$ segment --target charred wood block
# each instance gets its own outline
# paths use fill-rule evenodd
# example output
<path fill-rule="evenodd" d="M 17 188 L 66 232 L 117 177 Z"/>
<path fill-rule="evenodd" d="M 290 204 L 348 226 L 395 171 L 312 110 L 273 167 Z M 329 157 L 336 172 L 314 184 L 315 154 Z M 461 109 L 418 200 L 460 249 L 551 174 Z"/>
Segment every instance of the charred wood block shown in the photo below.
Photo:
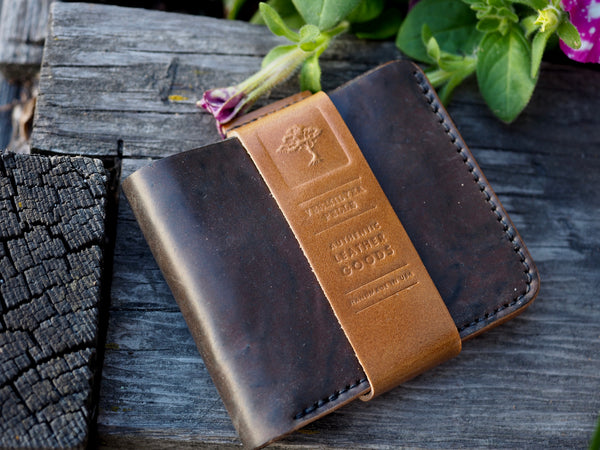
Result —
<path fill-rule="evenodd" d="M 6 154 L 0 158 L 0 447 L 84 448 L 87 443 L 92 415 L 92 397 L 96 364 L 103 251 L 107 178 L 101 162 L 89 158 Z"/>

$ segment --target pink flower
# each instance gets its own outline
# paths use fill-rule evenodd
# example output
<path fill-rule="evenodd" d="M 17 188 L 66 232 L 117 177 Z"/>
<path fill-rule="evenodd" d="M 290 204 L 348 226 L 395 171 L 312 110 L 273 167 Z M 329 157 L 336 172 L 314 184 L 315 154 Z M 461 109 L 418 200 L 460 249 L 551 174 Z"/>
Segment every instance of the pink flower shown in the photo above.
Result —
<path fill-rule="evenodd" d="M 600 63 L 600 0 L 562 0 L 563 7 L 570 15 L 570 21 L 579 32 L 581 39 L 581 47 L 578 49 L 573 49 L 568 46 L 561 40 L 560 45 L 564 53 L 571 59 L 581 62 L 585 62 Z"/>
<path fill-rule="evenodd" d="M 222 127 L 243 111 L 244 107 L 249 107 L 248 103 L 243 101 L 246 96 L 244 92 L 239 90 L 237 86 L 212 89 L 204 92 L 201 100 L 197 101 L 197 105 L 211 113 L 214 117 L 216 121 L 217 127 L 221 137 L 226 136 Z"/>
<path fill-rule="evenodd" d="M 202 107 L 214 116 L 219 133 L 223 139 L 225 135 L 224 127 L 235 118 L 248 110 L 258 98 L 268 92 L 277 84 L 288 78 L 312 53 L 304 51 L 299 46 L 278 46 L 273 50 L 285 50 L 277 52 L 278 56 L 274 58 L 260 70 L 242 82 L 234 86 L 211 89 L 204 92 L 201 99 L 197 102 L 197 106 Z"/>

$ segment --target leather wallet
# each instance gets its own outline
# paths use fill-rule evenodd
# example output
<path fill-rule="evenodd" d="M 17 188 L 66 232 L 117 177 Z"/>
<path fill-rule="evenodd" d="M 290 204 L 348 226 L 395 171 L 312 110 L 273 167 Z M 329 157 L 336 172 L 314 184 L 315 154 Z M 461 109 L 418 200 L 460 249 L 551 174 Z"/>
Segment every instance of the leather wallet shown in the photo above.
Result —
<path fill-rule="evenodd" d="M 250 143 L 235 131 L 251 124 L 258 146 L 273 152 L 267 159 L 285 158 L 276 151 L 304 149 L 293 156 L 320 179 L 321 169 L 336 179 L 338 171 L 347 165 L 346 155 L 320 162 L 321 128 L 286 125 L 281 115 L 306 99 L 296 97 L 252 114 L 230 132 L 240 136 L 156 161 L 132 174 L 122 185 L 140 226 L 184 316 L 205 363 L 245 446 L 261 447 L 371 391 L 370 365 L 366 370 L 352 336 L 328 291 L 346 280 L 343 276 L 398 252 L 387 230 L 382 233 L 379 219 L 367 220 L 329 243 L 325 253 L 340 259 L 334 265 L 340 277 L 320 276 L 320 268 L 312 266 L 312 235 L 304 243 L 261 167 L 249 150 Z M 395 61 L 372 70 L 329 93 L 328 98 L 354 140 L 384 195 L 436 288 L 460 343 L 520 313 L 537 295 L 540 279 L 525 245 L 423 73 L 411 62 Z M 357 316 L 377 303 L 371 297 L 388 288 L 393 292 L 378 304 L 401 303 L 401 295 L 411 295 L 413 273 L 398 265 L 393 280 L 378 277 L 349 290 L 353 295 L 351 317 Z M 356 205 L 365 188 L 359 182 L 342 180 L 344 190 L 316 196 L 312 204 L 303 200 L 298 203 L 306 215 L 322 213 L 335 220 Z M 429 332 L 429 313 L 418 315 L 370 340 L 370 323 L 356 325 L 367 341 L 387 341 L 391 349 L 404 347 L 404 327 L 416 328 L 416 341 Z M 278 166 L 274 177 L 287 190 L 305 189 L 306 178 L 293 169 Z M 394 312 L 370 320 L 395 321 Z M 378 351 L 365 350 L 367 359 Z M 329 134 L 340 139 L 336 130 Z"/>

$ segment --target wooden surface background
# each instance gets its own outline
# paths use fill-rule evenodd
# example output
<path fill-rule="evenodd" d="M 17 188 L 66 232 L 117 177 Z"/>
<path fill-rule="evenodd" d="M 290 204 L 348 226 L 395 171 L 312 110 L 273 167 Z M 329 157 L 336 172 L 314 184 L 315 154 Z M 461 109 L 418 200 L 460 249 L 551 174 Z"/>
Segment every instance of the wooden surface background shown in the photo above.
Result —
<path fill-rule="evenodd" d="M 0 73 L 0 149 L 6 148 L 10 141 L 12 133 L 12 111 L 14 102 L 17 101 L 19 94 L 19 86 L 9 83 Z"/>
<path fill-rule="evenodd" d="M 49 6 L 53 0 L 1 0 L 0 5 L 0 46 L 0 70 L 7 79 L 21 79 L 34 76 L 39 70 L 39 64 L 41 60 L 46 32 L 48 19 Z"/>
<path fill-rule="evenodd" d="M 583 66 L 543 65 L 539 85 L 528 108 L 512 126 L 502 124 L 489 113 L 473 82 L 458 89 L 449 111 L 529 248 L 542 276 L 542 291 L 534 304 L 518 318 L 466 343 L 461 356 L 368 403 L 354 402 L 274 445 L 280 447 L 396 448 L 401 447 L 438 448 L 586 448 L 600 410 L 600 207 L 597 195 L 600 167 L 600 72 Z M 204 89 L 238 83 L 260 67 L 262 56 L 279 41 L 263 28 L 239 22 L 99 5 L 57 3 L 53 4 L 41 75 L 40 90 L 32 140 L 33 150 L 51 153 L 122 157 L 122 177 L 155 159 L 218 140 L 213 120 L 194 106 Z M 239 447 L 236 434 L 168 289 L 149 252 L 125 199 L 119 203 L 110 311 L 97 426 L 101 446 L 131 448 Z M 401 57 L 392 43 L 362 42 L 343 36 L 323 56 L 323 87 L 329 90 L 384 61 Z M 269 101 L 286 96 L 298 88 L 293 78 L 273 92 Z"/>

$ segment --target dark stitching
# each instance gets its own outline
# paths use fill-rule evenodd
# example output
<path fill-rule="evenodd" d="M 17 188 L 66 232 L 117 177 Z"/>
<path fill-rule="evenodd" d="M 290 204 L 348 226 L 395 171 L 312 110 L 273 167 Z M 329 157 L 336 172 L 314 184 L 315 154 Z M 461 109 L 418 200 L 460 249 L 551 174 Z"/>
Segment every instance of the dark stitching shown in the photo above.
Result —
<path fill-rule="evenodd" d="M 509 240 L 514 245 L 514 250 L 518 255 L 524 267 L 527 281 L 525 292 L 510 302 L 499 306 L 492 313 L 487 313 L 482 317 L 474 321 L 459 328 L 459 333 L 467 328 L 487 320 L 502 311 L 515 305 L 525 297 L 530 292 L 533 279 L 531 272 L 531 267 L 528 262 L 518 238 L 513 228 L 507 223 L 506 218 L 494 203 L 491 195 L 488 191 L 488 186 L 484 183 L 480 181 L 480 176 L 477 172 L 474 165 L 467 154 L 465 153 L 464 148 L 458 141 L 458 137 L 450 131 L 450 127 L 445 118 L 440 111 L 440 107 L 429 87 L 428 83 L 422 73 L 415 71 L 413 73 L 422 92 L 425 98 L 429 104 L 433 113 L 437 115 L 445 131 L 461 156 L 470 173 L 484 195 L 487 202 L 490 204 L 491 210 L 496 216 Z"/>
<path fill-rule="evenodd" d="M 364 383 L 368 380 L 364 378 L 351 385 L 347 385 L 346 387 L 335 392 L 331 395 L 314 403 L 310 406 L 306 408 L 299 413 L 294 416 L 294 420 L 298 420 L 324 406 L 328 403 L 337 400 L 339 396 L 349 391 L 358 387 Z"/>

